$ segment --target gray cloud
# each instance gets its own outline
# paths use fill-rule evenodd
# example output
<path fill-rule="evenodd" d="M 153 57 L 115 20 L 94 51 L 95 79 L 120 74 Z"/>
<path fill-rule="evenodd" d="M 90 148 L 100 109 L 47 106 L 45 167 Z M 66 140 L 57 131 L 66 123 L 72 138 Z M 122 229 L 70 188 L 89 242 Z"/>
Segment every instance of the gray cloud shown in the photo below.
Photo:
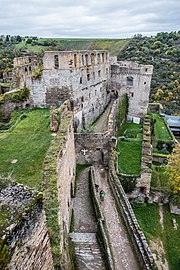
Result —
<path fill-rule="evenodd" d="M 136 33 L 140 33 L 148 35 L 153 35 L 158 32 L 165 31 L 171 31 L 180 30 L 180 21 L 178 13 L 180 9 L 180 0 L 151 0 L 151 2 L 147 2 L 143 0 L 128 0 L 124 1 L 120 0 L 68 0 L 65 1 L 61 0 L 15 0 L 1 0 L 0 19 L 0 34 L 23 35 L 35 35 L 45 37 L 126 37 L 130 37 Z"/>

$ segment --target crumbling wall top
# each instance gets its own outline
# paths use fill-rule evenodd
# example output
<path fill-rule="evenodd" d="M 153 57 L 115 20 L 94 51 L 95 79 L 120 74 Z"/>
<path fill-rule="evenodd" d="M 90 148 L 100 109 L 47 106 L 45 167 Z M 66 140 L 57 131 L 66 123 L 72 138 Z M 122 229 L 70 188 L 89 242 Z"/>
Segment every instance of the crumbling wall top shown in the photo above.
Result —
<path fill-rule="evenodd" d="M 47 70 L 58 69 L 67 69 L 78 68 L 96 65 L 101 64 L 109 64 L 109 52 L 106 50 L 84 50 L 80 51 L 47 51 L 44 53 L 43 62 L 43 68 Z"/>
<path fill-rule="evenodd" d="M 1 218 L 0 229 L 0 239 L 4 239 L 8 233 L 10 231 L 16 227 L 22 219 L 24 214 L 29 211 L 33 205 L 35 205 L 38 200 L 42 200 L 42 194 L 27 187 L 21 184 L 13 183 L 3 186 L 2 184 L 0 187 L 0 214 Z"/>

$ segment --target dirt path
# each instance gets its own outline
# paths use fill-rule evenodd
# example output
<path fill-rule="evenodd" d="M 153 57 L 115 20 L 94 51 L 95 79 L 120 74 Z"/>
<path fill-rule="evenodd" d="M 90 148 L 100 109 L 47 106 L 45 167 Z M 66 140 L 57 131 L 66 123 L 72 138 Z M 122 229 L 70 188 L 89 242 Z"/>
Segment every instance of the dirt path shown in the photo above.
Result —
<path fill-rule="evenodd" d="M 111 194 L 111 193 L 107 180 L 107 174 L 104 168 L 95 167 L 96 180 L 99 185 L 99 191 L 102 189 L 106 193 L 105 197 L 104 202 L 101 202 L 101 203 L 106 221 L 110 240 L 113 255 L 115 263 L 115 269 L 118 270 L 136 270 L 140 269 L 131 247 L 131 245 L 126 232 L 122 219 L 120 218 L 115 205 L 115 202 Z M 99 194 L 96 195 L 99 197 Z"/>
<path fill-rule="evenodd" d="M 111 110 L 114 100 L 115 99 L 112 99 L 109 104 L 108 106 L 101 116 L 97 121 L 94 126 L 94 132 L 97 133 L 104 133 L 106 130 L 108 118 L 108 116 Z"/>

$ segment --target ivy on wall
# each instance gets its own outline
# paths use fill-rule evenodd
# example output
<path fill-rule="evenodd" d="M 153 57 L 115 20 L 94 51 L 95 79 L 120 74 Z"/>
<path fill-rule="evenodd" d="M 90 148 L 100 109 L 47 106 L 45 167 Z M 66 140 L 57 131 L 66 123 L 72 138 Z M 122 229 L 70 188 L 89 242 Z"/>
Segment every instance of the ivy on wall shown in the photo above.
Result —
<path fill-rule="evenodd" d="M 118 108 L 117 114 L 116 117 L 116 124 L 117 128 L 119 128 L 124 120 L 125 120 L 126 116 L 128 112 L 128 96 L 129 95 L 125 94 L 121 97 L 120 98 Z"/>

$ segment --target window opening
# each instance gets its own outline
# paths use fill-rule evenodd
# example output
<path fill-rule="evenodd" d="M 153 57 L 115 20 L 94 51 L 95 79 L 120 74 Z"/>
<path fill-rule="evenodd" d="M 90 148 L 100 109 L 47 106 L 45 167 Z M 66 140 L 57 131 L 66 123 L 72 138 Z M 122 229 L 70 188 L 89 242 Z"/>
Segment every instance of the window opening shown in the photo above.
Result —
<path fill-rule="evenodd" d="M 132 76 L 128 76 L 127 79 L 127 85 L 132 86 L 133 86 L 133 77 Z"/>
<path fill-rule="evenodd" d="M 59 68 L 59 59 L 58 55 L 54 55 L 54 66 L 56 69 Z"/>
<path fill-rule="evenodd" d="M 77 64 L 77 56 L 78 55 L 74 54 L 74 65 L 76 68 Z"/>

